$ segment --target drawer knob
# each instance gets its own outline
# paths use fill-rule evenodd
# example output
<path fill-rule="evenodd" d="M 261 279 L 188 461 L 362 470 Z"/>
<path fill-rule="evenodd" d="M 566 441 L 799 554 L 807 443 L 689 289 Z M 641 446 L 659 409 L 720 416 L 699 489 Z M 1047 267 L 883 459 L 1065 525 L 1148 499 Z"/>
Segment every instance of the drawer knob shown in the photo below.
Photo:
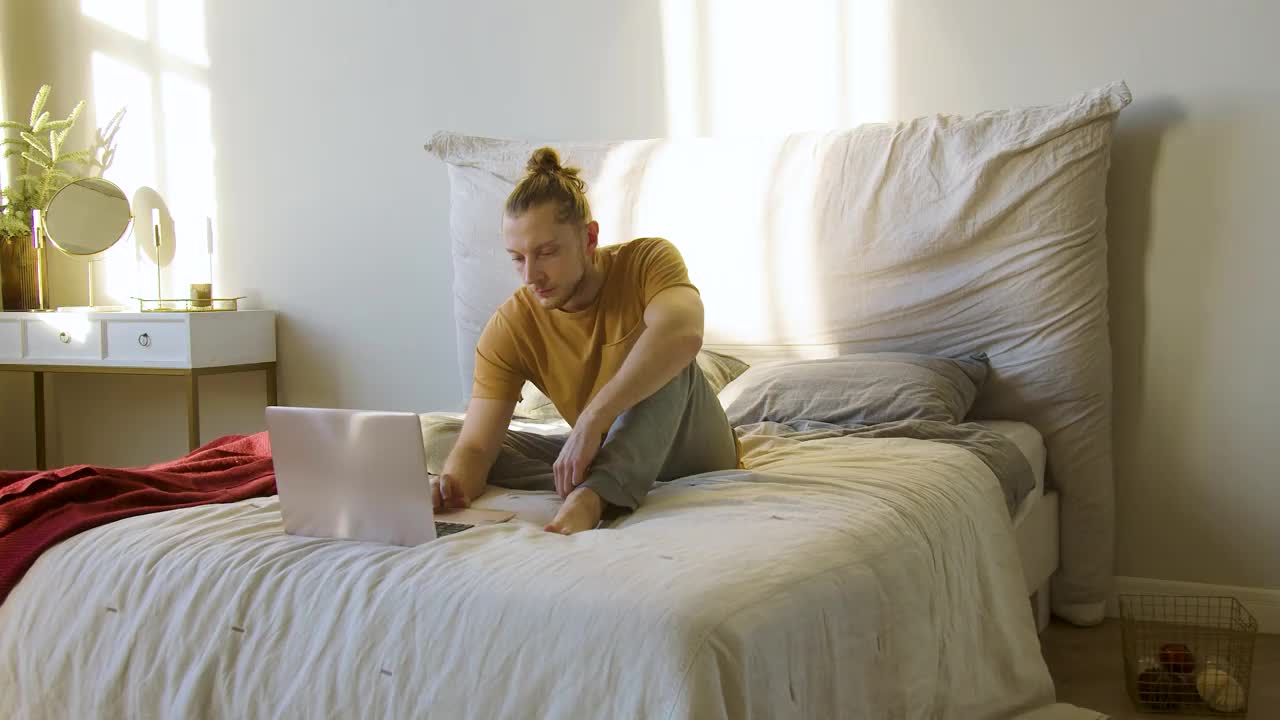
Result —
<path fill-rule="evenodd" d="M 61 343 L 65 344 L 69 344 L 71 340 L 70 336 L 64 331 L 59 334 L 58 338 Z"/>
<path fill-rule="evenodd" d="M 151 344 L 151 339 L 148 333 L 144 333 L 140 334 L 138 338 L 138 344 L 143 347 L 149 347 Z"/>

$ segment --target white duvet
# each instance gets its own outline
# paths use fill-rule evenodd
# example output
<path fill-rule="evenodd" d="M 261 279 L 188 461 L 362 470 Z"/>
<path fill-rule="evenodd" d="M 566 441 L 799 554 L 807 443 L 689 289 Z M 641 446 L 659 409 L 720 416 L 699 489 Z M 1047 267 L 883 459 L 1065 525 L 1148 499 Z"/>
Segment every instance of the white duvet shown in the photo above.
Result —
<path fill-rule="evenodd" d="M 845 438 L 807 441 L 766 424 L 743 438 L 749 470 L 698 475 L 654 490 L 644 508 L 609 528 L 563 538 L 521 522 L 469 531 L 412 549 L 284 536 L 276 498 L 180 510 L 123 520 L 76 536 L 47 551 L 0 607 L 0 718 L 964 718 L 1008 717 L 1052 704 L 1054 690 L 1039 652 L 1008 516 L 997 481 L 981 461 L 960 448 L 926 441 Z M 494 491 L 486 504 L 531 501 L 514 492 Z"/>

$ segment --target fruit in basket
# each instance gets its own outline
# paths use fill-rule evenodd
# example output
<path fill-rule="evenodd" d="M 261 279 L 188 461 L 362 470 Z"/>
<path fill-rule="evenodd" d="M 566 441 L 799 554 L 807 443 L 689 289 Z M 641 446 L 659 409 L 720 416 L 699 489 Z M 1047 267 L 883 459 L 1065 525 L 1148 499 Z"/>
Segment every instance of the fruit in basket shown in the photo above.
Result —
<path fill-rule="evenodd" d="M 1167 643 L 1161 646 L 1159 655 L 1161 664 L 1165 670 L 1174 673 L 1192 673 L 1195 668 L 1195 657 L 1185 644 L 1179 643 Z"/>
<path fill-rule="evenodd" d="M 1182 680 L 1176 675 L 1155 667 L 1151 667 L 1139 673 L 1137 680 L 1138 699 L 1146 710 L 1171 710 L 1176 709 L 1179 698 L 1179 690 L 1183 684 Z"/>
<path fill-rule="evenodd" d="M 1246 701 L 1246 696 L 1243 686 L 1233 677 L 1228 673 L 1219 669 L 1208 669 L 1196 674 L 1195 685 L 1198 693 L 1213 710 L 1221 712 L 1238 712 L 1244 708 Z"/>

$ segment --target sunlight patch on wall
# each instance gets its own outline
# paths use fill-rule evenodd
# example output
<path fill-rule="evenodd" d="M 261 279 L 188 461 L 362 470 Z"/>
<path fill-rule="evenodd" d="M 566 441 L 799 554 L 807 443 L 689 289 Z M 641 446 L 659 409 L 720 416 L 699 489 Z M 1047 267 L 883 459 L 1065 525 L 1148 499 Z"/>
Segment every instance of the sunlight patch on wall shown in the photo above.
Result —
<path fill-rule="evenodd" d="M 143 70 L 101 52 L 94 52 L 91 57 L 92 86 L 95 127 L 103 127 L 120 107 L 127 107 L 127 114 L 116 139 L 117 149 L 114 161 L 103 177 L 120 186 L 130 199 L 138 187 L 154 183 L 157 173 L 154 143 L 155 133 L 152 121 L 152 88 L 150 78 Z M 127 303 L 129 297 L 143 291 L 138 286 L 139 266 L 131 233 L 102 255 L 100 270 L 94 277 L 100 278 L 105 295 L 99 302 Z M 146 226 L 150 221 L 144 218 L 140 221 Z"/>
<path fill-rule="evenodd" d="M 178 291 L 192 283 L 211 282 L 206 237 L 206 219 L 216 216 L 215 206 L 214 149 L 211 141 L 210 94 L 207 88 L 175 73 L 165 73 L 161 79 L 162 112 L 165 119 L 164 141 L 168 191 L 165 195 L 175 222 L 175 233 L 179 240 L 173 265 L 169 268 L 172 286 Z"/>
<path fill-rule="evenodd" d="M 835 13 L 836 0 L 807 0 L 788 3 L 786 7 L 769 3 L 743 3 L 730 0 L 703 0 L 706 5 L 706 48 L 698 54 L 706 59 L 705 73 L 709 128 L 712 135 L 763 135 L 792 132 L 830 125 L 836 120 L 837 36 L 829 29 Z"/>
<path fill-rule="evenodd" d="M 756 136 L 826 129 L 891 119 L 892 0 L 795 0 L 785 5 L 774 3 L 744 3 L 731 0 L 663 0 L 662 21 L 669 136 Z"/>
<path fill-rule="evenodd" d="M 893 24 L 891 0 L 854 0 L 844 6 L 842 35 L 843 99 L 839 108 L 841 125 L 854 125 L 870 122 L 884 122 L 893 120 L 895 111 L 892 105 L 894 74 L 892 59 L 893 47 Z"/>
<path fill-rule="evenodd" d="M 699 18 L 697 3 L 686 0 L 662 0 L 662 15 L 664 70 L 668 121 L 667 136 L 676 138 L 693 137 L 700 135 L 701 106 L 699 102 L 700 68 L 698 32 Z"/>
<path fill-rule="evenodd" d="M 194 65 L 206 68 L 209 64 L 206 38 L 205 7 L 205 0 L 157 0 L 158 43 L 162 49 Z"/>
<path fill-rule="evenodd" d="M 120 107 L 127 107 L 127 115 L 116 138 L 118 150 L 112 165 L 107 171 L 106 178 L 119 185 L 131 196 L 138 186 L 154 183 L 157 174 L 155 150 L 155 133 L 151 110 L 153 99 L 151 81 L 147 73 L 137 67 L 101 52 L 94 52 L 91 59 L 93 102 L 96 116 L 94 120 L 97 127 L 102 127 Z"/>
<path fill-rule="evenodd" d="M 209 282 L 212 273 L 208 249 L 209 226 L 216 213 L 210 94 L 207 79 L 209 60 L 206 38 L 206 0 L 80 0 L 84 15 L 127 34 L 94 32 L 91 58 L 93 107 L 97 125 L 102 126 L 121 105 L 129 108 L 118 137 L 115 162 L 105 175 L 131 196 L 144 185 L 159 191 L 173 218 L 172 263 L 160 270 L 164 296 L 186 297 L 189 284 Z M 151 238 L 151 218 L 143 217 L 135 223 L 137 230 L 104 255 L 101 286 L 112 301 L 127 304 L 129 296 L 152 297 L 156 295 L 156 267 L 138 248 L 134 237 Z"/>
<path fill-rule="evenodd" d="M 82 14 L 117 30 L 141 39 L 146 37 L 148 33 L 147 0 L 81 0 L 80 5 Z"/>

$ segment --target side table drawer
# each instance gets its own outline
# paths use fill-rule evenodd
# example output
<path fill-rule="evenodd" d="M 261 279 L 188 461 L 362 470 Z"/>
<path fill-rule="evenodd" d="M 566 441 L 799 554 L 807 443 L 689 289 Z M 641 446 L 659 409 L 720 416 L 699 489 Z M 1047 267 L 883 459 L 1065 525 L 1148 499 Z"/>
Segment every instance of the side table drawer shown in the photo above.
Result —
<path fill-rule="evenodd" d="M 22 326 L 20 321 L 12 320 L 0 320 L 0 360 L 13 361 L 19 361 L 23 358 L 22 335 Z"/>
<path fill-rule="evenodd" d="M 105 324 L 107 336 L 106 359 L 113 362 L 181 362 L 187 359 L 189 346 L 187 324 L 180 321 L 117 321 L 107 320 Z"/>
<path fill-rule="evenodd" d="M 50 359 L 65 360 L 101 360 L 100 322 L 70 318 L 66 320 L 57 317 L 55 321 L 45 321 L 41 319 L 34 319 L 26 322 L 28 344 L 26 357 L 30 361 L 42 361 Z"/>

